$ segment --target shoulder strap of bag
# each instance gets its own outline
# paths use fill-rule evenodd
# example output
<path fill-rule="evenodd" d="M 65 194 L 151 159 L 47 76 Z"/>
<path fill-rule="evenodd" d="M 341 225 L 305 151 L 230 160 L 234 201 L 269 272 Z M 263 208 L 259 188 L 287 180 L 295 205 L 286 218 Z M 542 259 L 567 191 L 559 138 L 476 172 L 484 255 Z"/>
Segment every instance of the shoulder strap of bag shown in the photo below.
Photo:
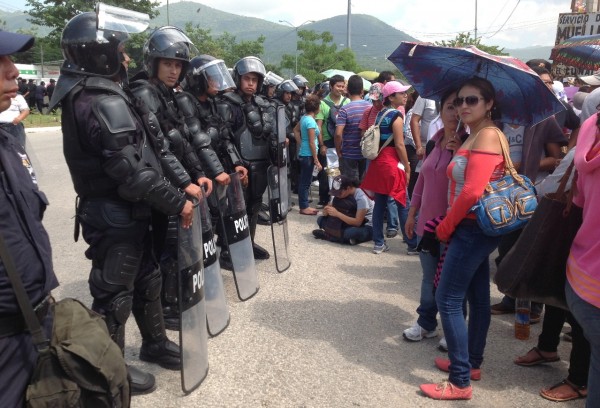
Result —
<path fill-rule="evenodd" d="M 509 148 L 507 144 L 508 143 L 506 138 L 502 131 L 495 127 L 487 127 L 495 130 L 498 136 L 500 142 L 503 158 L 504 158 L 505 174 L 506 175 L 510 174 L 518 184 L 524 185 L 524 179 L 518 174 L 510 157 L 509 152 Z M 480 132 L 483 130 L 481 128 Z"/>
<path fill-rule="evenodd" d="M 378 151 L 378 155 L 382 150 L 390 144 L 393 139 L 393 133 L 384 143 Z M 377 127 L 379 127 L 384 118 L 388 115 L 388 113 L 395 111 L 395 109 L 388 109 L 382 116 L 377 123 Z"/>
<path fill-rule="evenodd" d="M 7 246 L 1 233 L 0 235 L 0 257 L 3 262 L 17 299 L 20 308 L 33 339 L 33 343 L 40 352 L 48 349 L 49 345 L 49 341 L 46 337 L 42 329 L 25 289 L 22 281 L 16 269 L 13 258 L 10 254 Z"/>

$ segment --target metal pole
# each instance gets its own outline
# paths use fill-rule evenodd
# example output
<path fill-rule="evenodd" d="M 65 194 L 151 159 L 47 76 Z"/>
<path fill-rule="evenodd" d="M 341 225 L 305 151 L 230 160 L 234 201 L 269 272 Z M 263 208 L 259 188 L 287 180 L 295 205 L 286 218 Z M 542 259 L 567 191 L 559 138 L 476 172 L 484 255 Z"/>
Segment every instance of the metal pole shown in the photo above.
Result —
<path fill-rule="evenodd" d="M 351 0 L 348 0 L 348 4 L 347 21 L 347 39 L 346 43 L 348 49 L 351 49 L 351 38 L 350 40 L 351 34 Z"/>
<path fill-rule="evenodd" d="M 167 0 L 166 4 L 167 8 L 166 7 L 167 11 L 167 25 L 170 25 L 169 10 L 169 0 Z"/>
<path fill-rule="evenodd" d="M 474 37 L 475 41 L 477 38 L 477 13 L 478 15 L 477 8 L 477 0 L 475 0 L 475 20 Z"/>
<path fill-rule="evenodd" d="M 295 30 L 295 38 L 296 42 L 295 47 L 295 74 L 298 74 L 298 34 L 298 27 L 296 27 Z"/>

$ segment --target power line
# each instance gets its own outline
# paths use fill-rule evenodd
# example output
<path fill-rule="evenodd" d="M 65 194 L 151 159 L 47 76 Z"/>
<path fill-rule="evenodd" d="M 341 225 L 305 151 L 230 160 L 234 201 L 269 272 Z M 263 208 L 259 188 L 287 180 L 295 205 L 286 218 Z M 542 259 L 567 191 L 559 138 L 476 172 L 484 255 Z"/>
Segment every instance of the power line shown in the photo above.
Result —
<path fill-rule="evenodd" d="M 518 0 L 517 3 L 505 21 L 499 29 L 493 34 L 485 38 L 488 39 L 493 37 L 499 32 L 500 32 L 505 25 L 512 16 L 513 14 L 520 2 L 520 0 Z"/>

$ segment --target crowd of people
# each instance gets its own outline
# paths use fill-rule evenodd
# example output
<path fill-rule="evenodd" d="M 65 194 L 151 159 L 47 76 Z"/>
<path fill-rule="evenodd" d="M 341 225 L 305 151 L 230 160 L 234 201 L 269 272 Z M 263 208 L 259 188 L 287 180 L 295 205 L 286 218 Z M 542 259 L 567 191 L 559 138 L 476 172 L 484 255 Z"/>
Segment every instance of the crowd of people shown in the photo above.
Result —
<path fill-rule="evenodd" d="M 449 357 L 434 359 L 435 366 L 449 375 L 447 382 L 420 385 L 423 394 L 434 399 L 471 399 L 474 392 L 470 381 L 482 379 L 485 347 L 492 314 L 514 313 L 514 300 L 506 296 L 500 304 L 490 305 L 490 255 L 498 248 L 497 265 L 516 242 L 521 230 L 498 238 L 485 235 L 470 211 L 489 182 L 502 178 L 506 166 L 501 145 L 506 141 L 517 170 L 541 187 L 564 171 L 566 161 L 574 161 L 578 174 L 575 204 L 583 208 L 584 224 L 575 240 L 566 270 L 569 311 L 537 304 L 532 307 L 532 323 L 544 321 L 538 345 L 514 362 L 526 367 L 559 360 L 556 349 L 564 322 L 570 322 L 573 345 L 568 378 L 540 393 L 546 399 L 561 401 L 587 397 L 588 407 L 600 406 L 600 327 L 596 318 L 600 312 L 597 217 L 592 210 L 599 197 L 595 186 L 600 149 L 600 117 L 596 111 L 600 97 L 600 73 L 579 79 L 584 83 L 570 99 L 554 82 L 548 66 L 530 64 L 541 80 L 563 100 L 566 111 L 529 127 L 504 122 L 493 83 L 474 76 L 436 101 L 420 97 L 413 88 L 384 70 L 365 93 L 362 77 L 335 75 L 312 89 L 301 74 L 287 80 L 267 71 L 259 57 L 242 57 L 229 72 L 223 61 L 209 55 L 191 56 L 192 41 L 177 27 L 160 27 L 151 33 L 144 48 L 143 70 L 129 80 L 125 32 L 97 29 L 95 12 L 79 14 L 66 24 L 61 43 L 66 58 L 49 109 L 61 103 L 64 152 L 78 200 L 75 219 L 88 246 L 85 255 L 92 263 L 89 279 L 93 310 L 104 316 L 109 333 L 122 350 L 125 346 L 125 324 L 132 313 L 143 339 L 139 359 L 173 370 L 181 369 L 181 348 L 167 338 L 166 329 L 179 329 L 175 263 L 177 223 L 187 229 L 193 224 L 193 201 L 239 179 L 244 188 L 245 210 L 254 259 L 269 259 L 269 251 L 253 242 L 271 165 L 287 165 L 290 189 L 297 194 L 300 215 L 316 216 L 315 238 L 352 246 L 371 242 L 373 255 L 390 251 L 386 239 L 404 239 L 407 255 L 418 255 L 423 272 L 417 322 L 402 333 L 407 341 L 416 342 L 437 336 L 438 314 L 444 334 L 439 346 Z M 34 174 L 28 166 L 22 122 L 32 101 L 41 113 L 47 90 L 42 83 L 33 89 L 19 79 L 10 55 L 30 48 L 33 38 L 0 31 L 0 67 L 3 98 L 0 107 L 0 158 L 3 171 L 12 178 L 3 187 L 5 240 L 23 262 L 18 263 L 32 303 L 43 310 L 58 283 L 52 271 L 49 240 L 41 224 L 42 206 Z M 14 380 L 0 387 L 6 406 L 21 406 L 37 352 L 32 346 L 5 273 L 0 275 L 0 288 L 5 295 L 0 303 L 0 365 Z M 153 392 L 156 382 L 151 374 L 128 365 L 133 395 Z M 361 153 L 361 139 L 376 124 L 380 135 L 378 157 L 368 161 Z M 216 227 L 222 268 L 232 269 L 233 249 L 226 243 L 225 232 Z M 313 181 L 318 183 L 318 200 L 314 208 L 310 206 Z M 23 190 L 14 205 L 10 188 Z M 211 202 L 213 216 L 221 210 Z"/>

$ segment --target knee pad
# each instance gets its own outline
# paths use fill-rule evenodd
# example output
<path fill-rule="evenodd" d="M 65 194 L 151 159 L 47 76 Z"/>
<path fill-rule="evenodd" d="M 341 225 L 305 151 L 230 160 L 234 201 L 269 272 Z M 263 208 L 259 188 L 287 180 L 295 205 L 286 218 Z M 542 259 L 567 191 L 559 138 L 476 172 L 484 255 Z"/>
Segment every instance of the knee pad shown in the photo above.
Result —
<path fill-rule="evenodd" d="M 142 250 L 130 243 L 121 242 L 110 246 L 105 253 L 104 258 L 104 264 L 102 270 L 102 278 L 103 282 L 109 285 L 117 287 L 124 287 L 128 290 L 131 290 L 140 267 Z"/>
<path fill-rule="evenodd" d="M 159 299 L 161 291 L 162 283 L 162 277 L 161 273 L 159 269 L 154 269 L 146 275 L 140 277 L 140 278 L 136 284 L 135 291 L 138 295 L 141 301 L 146 302 L 150 302 Z"/>

